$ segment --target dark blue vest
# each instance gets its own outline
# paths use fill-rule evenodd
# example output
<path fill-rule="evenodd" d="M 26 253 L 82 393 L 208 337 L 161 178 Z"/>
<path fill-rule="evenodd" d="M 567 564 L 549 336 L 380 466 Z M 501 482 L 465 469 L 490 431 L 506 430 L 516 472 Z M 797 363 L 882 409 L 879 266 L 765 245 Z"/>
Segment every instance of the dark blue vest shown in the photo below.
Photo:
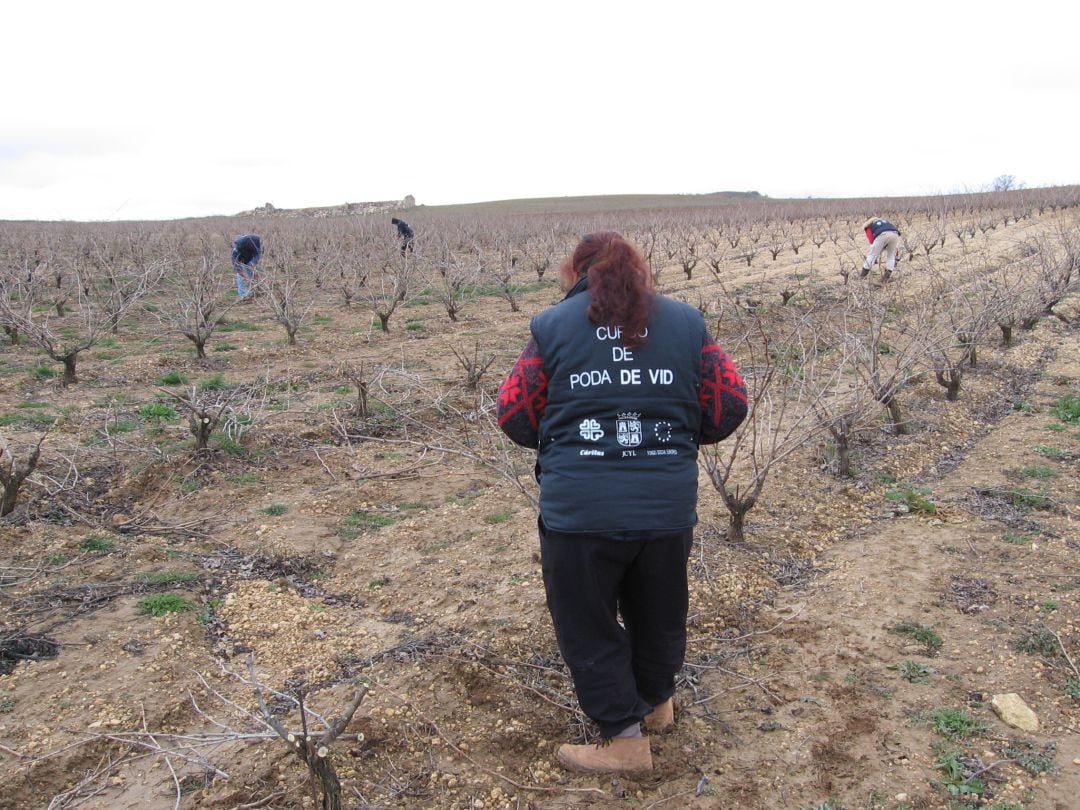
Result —
<path fill-rule="evenodd" d="M 870 224 L 870 228 L 873 239 L 875 239 L 883 233 L 890 231 L 900 233 L 898 227 L 889 221 L 884 219 L 876 219 Z"/>
<path fill-rule="evenodd" d="M 538 462 L 541 517 L 548 528 L 560 532 L 623 533 L 654 532 L 689 528 L 696 523 L 698 435 L 701 421 L 699 398 L 701 351 L 708 334 L 701 314 L 691 306 L 657 295 L 646 345 L 630 350 L 623 347 L 618 327 L 597 326 L 587 319 L 590 294 L 584 289 L 534 317 L 531 326 L 548 375 L 548 401 L 539 426 Z"/>

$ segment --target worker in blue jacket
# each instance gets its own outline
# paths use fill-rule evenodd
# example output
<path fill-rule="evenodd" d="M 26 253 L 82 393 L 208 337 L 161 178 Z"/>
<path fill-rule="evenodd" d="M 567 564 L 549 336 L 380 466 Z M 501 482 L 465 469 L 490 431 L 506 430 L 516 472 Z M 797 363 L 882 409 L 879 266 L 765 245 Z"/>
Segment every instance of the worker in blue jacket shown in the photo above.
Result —
<path fill-rule="evenodd" d="M 414 250 L 414 243 L 415 235 L 413 230 L 407 222 L 399 218 L 392 218 L 391 223 L 397 227 L 398 233 L 402 241 L 401 246 L 401 252 L 402 256 Z"/>
<path fill-rule="evenodd" d="M 261 258 L 262 250 L 261 238 L 257 235 L 251 234 L 246 234 L 238 237 L 233 241 L 231 257 L 232 265 L 236 275 L 237 294 L 242 301 L 249 298 L 252 286 L 258 281 L 256 267 Z"/>

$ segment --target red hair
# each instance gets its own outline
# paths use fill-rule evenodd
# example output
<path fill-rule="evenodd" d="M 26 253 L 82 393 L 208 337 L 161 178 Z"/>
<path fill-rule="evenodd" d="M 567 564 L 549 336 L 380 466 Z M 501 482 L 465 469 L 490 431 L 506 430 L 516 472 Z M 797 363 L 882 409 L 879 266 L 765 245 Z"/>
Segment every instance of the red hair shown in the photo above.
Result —
<path fill-rule="evenodd" d="M 568 290 L 584 275 L 588 274 L 588 289 L 592 298 L 588 311 L 589 320 L 600 325 L 622 327 L 621 341 L 627 348 L 634 348 L 646 343 L 646 331 L 652 312 L 654 293 L 651 282 L 652 278 L 645 260 L 638 250 L 620 234 L 608 230 L 585 235 L 560 268 L 560 278 Z"/>

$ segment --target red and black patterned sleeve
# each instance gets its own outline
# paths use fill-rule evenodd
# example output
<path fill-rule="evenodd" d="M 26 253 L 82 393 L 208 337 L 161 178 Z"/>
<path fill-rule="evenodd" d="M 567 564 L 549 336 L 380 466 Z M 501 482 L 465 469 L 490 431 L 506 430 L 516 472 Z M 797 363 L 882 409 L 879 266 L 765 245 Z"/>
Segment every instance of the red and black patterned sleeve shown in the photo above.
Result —
<path fill-rule="evenodd" d="M 748 412 L 746 387 L 744 381 L 731 360 L 711 337 L 706 339 L 701 351 L 701 384 L 699 397 L 702 413 L 702 421 L 699 442 L 703 444 L 713 444 L 729 436 L 745 418 Z"/>
<path fill-rule="evenodd" d="M 498 393 L 498 423 L 503 432 L 517 444 L 531 448 L 537 448 L 539 444 L 539 423 L 547 403 L 548 379 L 538 345 L 534 338 L 530 340 L 507 377 L 501 384 Z"/>

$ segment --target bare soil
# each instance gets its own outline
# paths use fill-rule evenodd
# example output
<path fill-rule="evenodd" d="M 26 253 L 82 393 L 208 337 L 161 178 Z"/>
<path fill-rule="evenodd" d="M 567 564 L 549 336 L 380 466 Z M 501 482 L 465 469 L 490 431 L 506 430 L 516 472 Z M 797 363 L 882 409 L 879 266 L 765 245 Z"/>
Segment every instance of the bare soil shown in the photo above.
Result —
<path fill-rule="evenodd" d="M 1080 426 L 1054 414 L 1064 395 L 1080 396 L 1080 337 L 1076 296 L 1060 308 L 1075 325 L 1046 317 L 1008 349 L 987 342 L 954 404 L 930 376 L 903 394 L 916 428 L 910 436 L 889 436 L 885 425 L 857 451 L 854 479 L 832 476 L 824 446 L 810 446 L 776 468 L 748 521 L 745 545 L 725 542 L 726 508 L 704 474 L 692 575 L 690 637 L 674 732 L 652 736 L 653 773 L 617 778 L 564 773 L 551 756 L 558 742 L 592 739 L 557 651 L 544 602 L 533 509 L 514 485 L 475 455 L 494 445 L 489 416 L 492 392 L 527 339 L 528 317 L 559 298 L 549 275 L 515 313 L 497 296 L 479 299 L 453 324 L 435 303 L 414 298 L 383 335 L 368 312 L 322 301 L 293 348 L 258 299 L 239 308 L 201 365 L 177 338 L 156 339 L 134 323 L 80 361 L 80 382 L 67 388 L 29 373 L 43 357 L 26 347 L 0 347 L 0 413 L 25 414 L 36 401 L 63 418 L 44 443 L 46 486 L 78 469 L 79 484 L 53 496 L 31 488 L 0 528 L 0 626 L 26 630 L 0 678 L 0 806 L 7 808 L 314 808 L 305 765 L 258 722 L 248 658 L 282 724 L 300 733 L 295 695 L 328 719 L 344 710 L 361 680 L 372 686 L 342 739 L 329 748 L 346 807 L 551 808 L 573 805 L 728 808 L 940 808 L 968 806 L 1071 808 L 1080 794 L 1080 531 Z M 166 371 L 183 372 L 192 384 L 218 373 L 231 382 L 273 381 L 271 401 L 233 454 L 219 448 L 203 459 L 183 450 L 184 420 L 153 428 L 137 411 L 158 398 Z M 819 291 L 840 290 L 836 249 L 829 244 L 733 267 L 724 283 L 779 306 L 779 291 L 806 277 Z M 346 359 L 378 372 L 371 399 L 385 405 L 363 424 L 348 414 L 355 396 L 337 368 Z M 694 302 L 718 298 L 718 286 L 703 268 L 691 282 L 673 265 L 660 278 L 666 292 Z M 1037 733 L 1004 726 L 989 704 L 1000 693 L 1018 693 L 1039 717 Z M 470 353 L 477 344 L 497 357 L 478 392 L 470 389 L 451 348 Z M 148 595 L 184 596 L 193 609 L 156 616 L 140 612 Z M 1049 214 L 981 236 L 1003 243 L 1052 224 Z M 895 499 L 900 485 L 912 487 L 934 510 Z M 893 283 L 915 283 L 919 259 L 902 264 Z M 952 239 L 933 259 L 958 262 L 964 248 Z M 6 435 L 33 441 L 35 426 L 9 422 Z M 982 800 L 957 788 L 966 776 L 983 782 Z M 978 724 L 958 734 L 947 718 L 960 715 Z M 951 775 L 940 763 L 951 755 L 964 772 Z M 1018 490 L 1042 492 L 1045 501 L 1025 502 Z M 174 441 L 163 460 L 145 450 Z M 529 455 L 513 455 L 527 479 Z"/>

